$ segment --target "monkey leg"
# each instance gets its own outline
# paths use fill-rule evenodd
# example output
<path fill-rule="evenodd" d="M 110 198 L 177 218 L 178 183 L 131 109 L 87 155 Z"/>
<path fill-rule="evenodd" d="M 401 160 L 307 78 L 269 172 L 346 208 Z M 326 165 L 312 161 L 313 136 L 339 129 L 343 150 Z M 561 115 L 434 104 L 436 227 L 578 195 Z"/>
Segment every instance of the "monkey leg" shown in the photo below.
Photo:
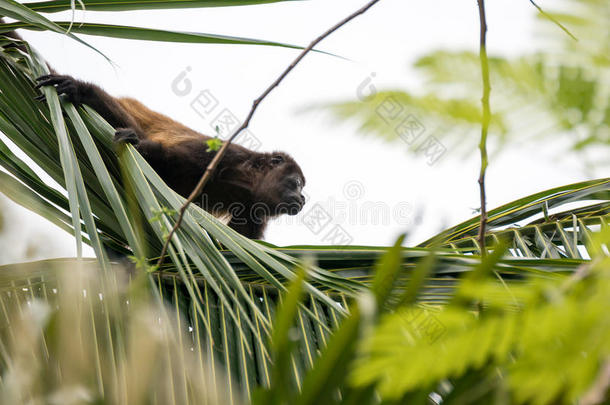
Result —
<path fill-rule="evenodd" d="M 132 144 L 136 149 L 157 172 L 157 173 L 163 177 L 168 161 L 168 156 L 161 143 L 147 139 L 139 138 L 136 132 L 131 128 L 118 128 L 114 136 L 114 141 L 117 146 L 125 144 Z"/>
<path fill-rule="evenodd" d="M 136 132 L 131 128 L 117 128 L 114 137 L 114 142 L 117 144 L 127 144 L 125 143 L 131 144 L 137 147 L 140 142 L 140 140 Z"/>

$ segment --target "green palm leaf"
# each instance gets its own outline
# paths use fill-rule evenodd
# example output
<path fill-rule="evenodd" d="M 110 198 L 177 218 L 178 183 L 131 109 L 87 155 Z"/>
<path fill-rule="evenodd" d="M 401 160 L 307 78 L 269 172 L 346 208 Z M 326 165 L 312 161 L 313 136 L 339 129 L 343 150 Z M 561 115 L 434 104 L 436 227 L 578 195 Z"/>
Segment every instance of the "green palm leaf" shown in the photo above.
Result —
<path fill-rule="evenodd" d="M 244 6 L 262 4 L 268 4 L 289 1 L 302 1 L 300 0 L 169 0 L 162 1 L 152 0 L 133 0 L 129 1 L 119 0 L 81 0 L 86 10 L 97 11 L 116 11 L 139 10 L 162 9 L 186 8 L 221 7 Z M 54 0 L 52 1 L 45 1 L 24 3 L 25 6 L 35 11 L 47 13 L 51 13 L 64 11 L 72 9 L 72 2 L 69 0 Z"/>
<path fill-rule="evenodd" d="M 0 16 L 7 16 L 27 23 L 42 30 L 49 30 L 56 33 L 65 34 L 71 38 L 81 43 L 97 52 L 105 58 L 109 60 L 103 53 L 71 33 L 60 27 L 55 23 L 17 2 L 12 0 L 0 0 Z"/>
<path fill-rule="evenodd" d="M 303 49 L 299 46 L 270 41 L 213 34 L 186 32 L 162 30 L 129 26 L 120 26 L 107 24 L 93 23 L 79 23 L 73 24 L 69 22 L 54 22 L 54 24 L 66 30 L 71 27 L 69 32 L 88 35 L 137 40 L 157 41 L 187 43 L 241 44 L 275 46 L 297 49 Z M 0 25 L 0 32 L 9 32 L 16 29 L 43 30 L 48 28 L 32 24 L 20 22 L 21 23 L 11 23 Z"/>
<path fill-rule="evenodd" d="M 533 257 L 554 257 L 581 258 L 584 253 L 589 259 L 592 255 L 587 252 L 591 232 L 607 224 L 610 205 L 610 179 L 605 178 L 558 187 L 516 200 L 488 212 L 490 233 L 487 237 L 492 244 L 499 238 L 511 240 L 514 248 L 513 254 L 518 256 Z M 476 237 L 478 230 L 479 217 L 475 217 L 444 231 L 422 243 L 420 247 L 439 245 L 453 248 L 461 252 L 479 252 Z M 563 210 L 563 207 L 575 203 L 579 203 L 579 207 Z"/>

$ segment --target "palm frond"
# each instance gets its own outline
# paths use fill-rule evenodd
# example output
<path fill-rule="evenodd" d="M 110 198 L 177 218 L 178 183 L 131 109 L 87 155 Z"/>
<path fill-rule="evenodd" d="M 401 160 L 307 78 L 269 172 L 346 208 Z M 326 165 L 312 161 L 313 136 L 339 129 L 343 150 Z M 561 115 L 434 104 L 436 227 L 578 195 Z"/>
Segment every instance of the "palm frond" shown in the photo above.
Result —
<path fill-rule="evenodd" d="M 139 10 L 162 9 L 189 8 L 220 7 L 247 6 L 261 4 L 269 4 L 290 1 L 303 1 L 301 0 L 168 0 L 164 1 L 142 0 L 133 0 L 129 1 L 117 0 L 82 0 L 82 4 L 86 10 L 97 11 L 118 11 Z M 29 2 L 23 4 L 27 7 L 35 11 L 43 13 L 54 13 L 69 10 L 73 8 L 71 0 L 50 0 L 52 1 Z"/>
<path fill-rule="evenodd" d="M 124 26 L 96 23 L 75 23 L 58 21 L 53 23 L 67 31 L 70 26 L 70 33 L 126 39 L 186 43 L 240 44 L 257 45 L 276 46 L 295 49 L 303 49 L 299 46 L 270 41 L 248 38 L 244 38 L 215 34 L 163 30 L 131 26 Z M 16 29 L 22 29 L 42 31 L 47 28 L 38 26 L 25 22 L 9 23 L 0 25 L 0 33 L 12 31 Z"/>
<path fill-rule="evenodd" d="M 490 234 L 486 237 L 492 245 L 499 239 L 509 240 L 512 245 L 511 254 L 520 257 L 589 259 L 592 255 L 587 251 L 592 233 L 598 231 L 607 225 L 610 205 L 610 178 L 594 180 L 558 187 L 516 200 L 488 212 Z M 421 247 L 439 245 L 455 249 L 460 252 L 479 252 L 476 240 L 479 218 L 475 217 L 451 228 L 422 243 Z"/>

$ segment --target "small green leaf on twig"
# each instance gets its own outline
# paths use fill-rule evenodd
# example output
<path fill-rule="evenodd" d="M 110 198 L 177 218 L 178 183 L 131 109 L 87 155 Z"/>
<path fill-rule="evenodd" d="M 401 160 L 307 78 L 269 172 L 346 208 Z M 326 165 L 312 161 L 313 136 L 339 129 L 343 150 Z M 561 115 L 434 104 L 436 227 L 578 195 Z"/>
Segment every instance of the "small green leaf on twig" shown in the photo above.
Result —
<path fill-rule="evenodd" d="M 205 141 L 208 147 L 207 152 L 216 151 L 218 151 L 222 145 L 223 142 L 217 137 Z"/>
<path fill-rule="evenodd" d="M 145 257 L 138 257 L 131 255 L 127 257 L 129 258 L 128 259 L 135 264 L 136 269 L 140 270 L 144 270 L 146 272 L 151 273 L 157 270 L 158 266 L 154 265 L 150 265 Z"/>

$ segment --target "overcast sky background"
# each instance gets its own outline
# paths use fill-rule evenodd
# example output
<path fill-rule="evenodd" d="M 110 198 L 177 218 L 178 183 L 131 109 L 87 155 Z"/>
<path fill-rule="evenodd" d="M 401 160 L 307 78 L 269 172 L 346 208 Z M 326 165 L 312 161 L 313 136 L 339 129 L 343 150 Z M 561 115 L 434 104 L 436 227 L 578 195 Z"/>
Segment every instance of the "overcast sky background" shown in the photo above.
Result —
<path fill-rule="evenodd" d="M 324 235 L 337 224 L 345 230 L 353 245 L 390 245 L 400 232 L 410 232 L 407 244 L 414 245 L 440 230 L 471 217 L 478 204 L 478 150 L 464 156 L 448 150 L 440 161 L 431 167 L 422 155 L 407 154 L 407 144 L 389 144 L 375 138 L 358 135 L 355 123 L 332 121 L 325 112 L 297 113 L 305 107 L 319 102 L 355 99 L 357 87 L 375 71 L 374 84 L 378 89 L 422 86 L 421 80 L 410 67 L 417 58 L 433 50 L 478 50 L 479 31 L 476 1 L 434 0 L 382 0 L 378 5 L 328 38 L 318 47 L 347 59 L 311 53 L 260 107 L 251 124 L 251 132 L 263 143 L 261 151 L 285 150 L 300 163 L 307 179 L 308 204 L 298 217 L 278 219 L 268 228 L 266 240 L 280 245 L 329 243 Z M 62 36 L 49 33 L 23 32 L 23 36 L 47 58 L 57 71 L 99 84 L 112 95 L 135 97 L 152 108 L 209 135 L 211 118 L 202 118 L 189 104 L 201 90 L 209 90 L 221 104 L 243 120 L 253 101 L 295 57 L 298 51 L 273 47 L 182 44 L 82 37 L 109 56 L 119 67 L 113 68 L 94 52 Z M 304 45 L 366 2 L 351 0 L 313 0 L 248 7 L 112 13 L 77 12 L 87 21 L 251 37 Z M 507 146 L 497 158 L 491 141 L 492 160 L 487 179 L 488 209 L 540 190 L 591 178 L 577 161 L 554 161 L 557 151 L 566 146 L 558 143 L 542 149 L 536 144 L 521 143 Z M 488 2 L 488 51 L 493 55 L 519 55 L 543 46 L 534 27 L 536 11 L 527 0 L 497 0 Z M 0 256 L 5 263 L 25 258 L 26 240 L 39 248 L 27 252 L 33 258 L 75 256 L 74 238 L 38 217 L 3 199 L 6 227 L 14 247 Z M 302 219 L 317 202 L 332 215 L 329 226 L 318 233 L 311 231 Z M 193 88 L 188 96 L 178 96 L 172 89 L 172 81 L 187 68 Z M 50 15 L 53 20 L 69 20 L 69 13 Z M 553 2 L 541 1 L 543 8 Z"/>

